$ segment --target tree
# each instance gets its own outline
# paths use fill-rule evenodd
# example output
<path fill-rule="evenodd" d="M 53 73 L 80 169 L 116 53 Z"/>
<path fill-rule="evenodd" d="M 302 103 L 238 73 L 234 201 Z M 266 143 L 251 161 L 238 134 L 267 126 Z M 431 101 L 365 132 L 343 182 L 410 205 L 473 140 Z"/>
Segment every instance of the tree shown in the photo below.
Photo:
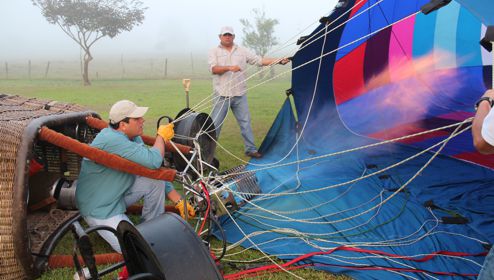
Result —
<path fill-rule="evenodd" d="M 277 19 L 266 18 L 264 10 L 257 9 L 253 9 L 252 12 L 254 15 L 254 19 L 255 23 L 251 24 L 249 20 L 245 19 L 239 19 L 243 27 L 242 29 L 244 34 L 243 43 L 247 47 L 253 49 L 255 53 L 263 57 L 267 54 L 272 47 L 278 44 L 277 39 L 274 35 L 274 27 L 279 23 Z M 271 75 L 274 75 L 274 68 L 271 67 Z M 262 71 L 260 75 L 262 79 Z"/>
<path fill-rule="evenodd" d="M 49 23 L 58 25 L 63 31 L 81 47 L 84 52 L 84 56 L 83 77 L 84 85 L 90 85 L 88 73 L 89 67 L 89 63 L 93 58 L 90 50 L 94 43 L 100 39 L 106 36 L 113 38 L 124 31 L 130 31 L 133 27 L 142 23 L 144 19 L 144 12 L 147 8 L 142 6 L 143 2 L 135 0 L 32 0 L 33 4 L 39 7 L 43 15 Z"/>

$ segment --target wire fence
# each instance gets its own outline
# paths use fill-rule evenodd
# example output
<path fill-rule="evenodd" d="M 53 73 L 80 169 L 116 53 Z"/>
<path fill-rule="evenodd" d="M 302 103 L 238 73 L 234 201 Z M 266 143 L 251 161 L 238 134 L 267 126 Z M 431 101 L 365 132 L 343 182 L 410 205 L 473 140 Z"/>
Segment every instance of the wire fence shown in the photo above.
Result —
<path fill-rule="evenodd" d="M 119 59 L 95 58 L 89 65 L 89 71 L 90 79 L 102 80 L 111 79 L 161 79 L 181 77 L 185 75 L 197 78 L 209 76 L 206 59 L 194 59 L 187 60 L 170 57 L 158 58 L 138 58 L 124 59 L 123 57 Z M 0 69 L 0 79 L 81 79 L 83 66 L 82 61 L 72 60 L 33 60 L 23 61 L 5 61 Z"/>
<path fill-rule="evenodd" d="M 198 79 L 209 79 L 211 76 L 207 62 L 207 57 L 196 57 L 191 54 L 190 57 L 161 57 L 139 58 L 124 58 L 123 56 L 119 58 L 95 58 L 89 65 L 89 76 L 90 80 L 140 79 L 176 79 L 187 77 Z M 82 79 L 83 65 L 81 61 L 73 60 L 53 60 L 30 59 L 22 60 L 4 61 L 0 68 L 0 80 L 15 80 L 64 79 Z M 273 71 L 267 75 L 272 75 L 278 71 L 279 66 L 275 66 Z M 283 77 L 280 79 L 289 79 L 289 77 Z M 253 73 L 257 69 L 252 69 Z"/>

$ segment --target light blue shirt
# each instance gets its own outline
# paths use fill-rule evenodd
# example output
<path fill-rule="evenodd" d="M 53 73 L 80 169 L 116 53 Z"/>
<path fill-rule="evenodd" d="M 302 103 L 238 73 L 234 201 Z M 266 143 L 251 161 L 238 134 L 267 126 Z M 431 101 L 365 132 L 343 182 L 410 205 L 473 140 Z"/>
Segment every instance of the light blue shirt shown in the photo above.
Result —
<path fill-rule="evenodd" d="M 135 180 L 135 175 L 115 170 L 96 163 L 86 158 L 83 158 L 80 173 L 78 180 L 76 192 L 76 200 L 81 215 L 88 216 L 100 219 L 105 219 L 116 215 L 125 213 L 126 207 L 123 197 L 128 190 L 133 184 Z M 152 169 L 156 169 L 160 167 L 163 159 L 160 152 L 157 148 L 145 146 L 140 136 L 131 140 L 123 133 L 111 128 L 104 128 L 96 137 L 91 144 L 91 146 L 117 155 L 144 166 Z"/>

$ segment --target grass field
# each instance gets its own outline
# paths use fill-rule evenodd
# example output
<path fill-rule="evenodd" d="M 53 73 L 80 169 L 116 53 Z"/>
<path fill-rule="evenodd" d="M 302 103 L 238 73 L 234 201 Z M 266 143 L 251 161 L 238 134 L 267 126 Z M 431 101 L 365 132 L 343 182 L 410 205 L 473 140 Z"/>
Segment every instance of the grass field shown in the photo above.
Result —
<path fill-rule="evenodd" d="M 70 80 L 35 80 L 31 81 L 19 80 L 0 80 L 0 93 L 33 97 L 61 101 L 71 102 L 83 105 L 100 114 L 103 119 L 107 120 L 107 112 L 113 103 L 122 99 L 129 99 L 141 106 L 151 107 L 146 115 L 145 133 L 151 135 L 155 133 L 156 122 L 159 117 L 165 115 L 175 118 L 176 114 L 185 107 L 185 95 L 181 80 L 120 80 L 94 81 L 93 86 L 87 87 L 81 86 L 80 81 Z M 281 81 L 272 81 L 255 88 L 248 95 L 256 144 L 259 146 L 286 97 L 285 92 L 290 86 L 287 80 Z M 247 159 L 243 154 L 243 143 L 238 126 L 231 112 L 223 126 L 220 144 L 239 157 L 245 160 Z M 203 101 L 200 111 L 209 113 L 211 109 L 211 103 L 207 100 L 212 91 L 210 80 L 192 80 L 190 92 L 190 103 L 192 107 Z M 217 152 L 217 157 L 220 161 L 223 169 L 230 168 L 241 163 L 219 148 Z"/>
<path fill-rule="evenodd" d="M 0 80 L 0 94 L 18 95 L 53 100 L 78 103 L 100 114 L 103 119 L 107 119 L 107 111 L 114 102 L 123 99 L 128 99 L 134 101 L 141 106 L 151 107 L 146 116 L 146 124 L 145 133 L 151 135 L 155 134 L 155 125 L 158 118 L 163 115 L 174 117 L 179 111 L 185 107 L 185 98 L 182 81 L 178 80 L 99 80 L 93 81 L 93 86 L 83 87 L 79 80 Z M 286 98 L 285 92 L 290 86 L 288 79 L 282 79 L 269 82 L 249 91 L 248 97 L 252 116 L 252 123 L 257 145 L 259 145 L 269 129 L 279 109 Z M 220 142 L 227 150 L 243 160 L 248 160 L 243 154 L 243 144 L 239 129 L 233 116 L 230 112 L 223 127 Z M 199 111 L 209 113 L 211 109 L 208 97 L 211 93 L 211 82 L 208 78 L 201 80 L 192 80 L 190 95 L 191 106 L 194 106 L 205 99 L 204 105 Z M 306 269 L 293 272 L 305 279 L 350 279 L 344 276 L 332 276 L 326 273 Z M 243 163 L 218 147 L 216 155 L 220 162 L 222 171 Z M 43 275 L 41 279 L 63 279 L 72 278 L 73 269 L 58 269 L 49 271 Z M 256 279 L 290 279 L 294 277 L 284 273 L 277 273 L 259 277 Z M 57 249 L 63 251 L 70 247 L 71 240 L 67 237 Z M 244 259 L 259 257 L 259 253 L 255 251 L 250 251 L 240 257 Z M 249 86 L 255 85 L 258 81 L 252 81 Z M 103 244 L 100 250 L 107 250 Z M 111 279 L 114 275 L 106 278 Z"/>

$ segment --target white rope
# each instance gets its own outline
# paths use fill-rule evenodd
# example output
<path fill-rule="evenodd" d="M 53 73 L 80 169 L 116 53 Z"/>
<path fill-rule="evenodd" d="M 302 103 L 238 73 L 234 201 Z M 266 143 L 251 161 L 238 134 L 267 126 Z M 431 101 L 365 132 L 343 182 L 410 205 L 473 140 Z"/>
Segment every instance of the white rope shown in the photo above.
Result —
<path fill-rule="evenodd" d="M 331 26 L 335 22 L 348 13 L 355 7 L 360 4 L 363 0 L 361 0 L 342 14 L 336 19 L 331 22 L 332 23 L 327 24 L 325 29 L 322 29 L 307 39 L 309 41 L 323 30 L 326 30 L 326 32 L 309 43 L 302 46 L 299 51 L 310 45 L 322 37 L 326 37 L 330 33 L 340 27 L 352 20 L 359 17 L 360 15 L 379 4 L 384 0 L 380 0 L 352 17 L 348 19 L 336 27 L 329 31 L 327 31 L 327 27 Z M 235 87 L 241 84 L 246 82 L 257 75 L 264 71 L 268 71 L 264 68 L 249 76 L 245 79 L 237 84 L 232 85 L 230 89 Z M 193 110 L 198 110 L 201 105 L 199 105 L 207 100 L 206 98 L 199 102 L 199 104 L 194 107 L 193 106 Z M 271 66 L 278 63 L 282 59 L 279 59 L 267 66 Z M 185 114 L 178 119 L 180 120 L 188 116 Z M 210 95 L 213 96 L 213 100 L 219 96 L 214 96 L 214 93 Z M 287 73 L 297 69 L 298 68 L 294 68 L 293 70 L 283 73 Z M 254 66 L 249 66 L 248 70 Z M 272 79 L 266 80 L 271 81 Z"/>
<path fill-rule="evenodd" d="M 457 133 L 457 131 L 453 132 L 448 138 L 433 146 L 424 151 L 426 151 L 437 145 L 442 145 L 421 168 L 405 183 L 394 192 L 390 194 L 390 196 L 386 198 L 380 203 L 360 213 L 337 220 L 330 221 L 333 223 L 338 223 L 350 220 L 363 215 L 379 207 L 380 207 L 392 198 L 414 180 L 432 161 L 440 152 L 449 141 L 451 139 L 455 136 L 458 135 L 467 130 L 471 128 L 468 127 Z M 287 220 L 292 222 L 296 222 L 297 220 L 287 216 L 281 215 L 265 209 L 265 211 L 273 215 L 281 217 Z M 255 207 L 259 209 L 262 208 L 252 203 L 250 201 L 246 200 L 246 202 Z M 417 156 L 415 155 L 410 158 Z"/>
<path fill-rule="evenodd" d="M 376 218 L 380 211 L 380 207 L 382 206 L 382 196 L 381 199 L 381 203 L 378 204 L 379 207 L 376 209 L 376 213 L 366 220 L 365 220 L 361 223 L 348 228 L 343 229 L 333 232 L 329 232 L 325 233 L 325 236 L 332 235 L 341 234 L 346 232 L 355 230 L 364 226 L 372 222 L 374 218 Z M 324 225 L 325 224 L 329 225 L 330 223 L 331 225 L 335 223 L 333 223 L 329 221 L 325 222 L 308 222 L 307 219 L 296 219 L 297 223 L 314 224 Z M 260 221 L 260 220 L 252 218 L 255 220 L 259 223 L 266 225 L 268 225 L 265 223 Z M 290 223 L 294 223 L 294 221 L 289 221 Z"/>
<path fill-rule="evenodd" d="M 317 205 L 312 206 L 307 208 L 296 209 L 287 211 L 279 210 L 271 210 L 274 212 L 281 214 L 294 214 L 308 211 L 313 210 L 325 205 L 330 204 L 342 198 L 349 193 L 352 188 L 353 188 L 354 184 L 351 184 L 345 191 L 341 193 L 337 196 L 331 199 Z M 255 199 L 252 201 L 256 203 L 263 201 L 271 199 L 273 199 L 273 197 L 259 197 Z M 249 207 L 244 206 L 239 212 L 242 213 L 244 210 L 247 211 L 254 209 Z M 312 168 L 316 165 L 323 163 L 324 162 L 320 162 L 302 169 L 307 169 Z M 367 169 L 365 169 L 361 176 L 363 176 L 367 171 Z M 372 199 L 375 199 L 380 196 L 378 194 L 377 196 Z M 292 177 L 288 178 L 287 181 L 291 180 Z M 271 191 L 267 193 L 273 193 L 273 189 Z M 284 183 L 280 183 L 279 186 L 280 186 Z M 239 194 L 235 192 L 234 194 Z M 355 207 L 361 207 L 359 206 L 361 205 L 357 206 Z M 293 190 L 296 191 L 298 190 Z"/>
<path fill-rule="evenodd" d="M 359 214 L 334 221 L 330 221 L 333 223 L 344 221 L 355 218 L 362 215 L 367 213 L 376 208 L 379 207 L 394 196 L 413 180 L 433 159 L 437 156 L 447 142 L 455 136 L 470 128 L 468 127 L 458 133 L 455 132 L 461 127 L 461 123 L 457 128 L 448 138 L 425 150 L 422 152 L 425 152 L 433 148 L 438 145 L 442 144 L 441 148 L 440 148 L 422 168 L 420 168 L 418 172 L 395 192 L 390 196 L 377 205 Z M 293 219 L 273 212 L 268 210 L 266 211 L 273 215 L 279 216 L 284 218 L 290 221 L 296 221 L 296 219 Z M 246 202 L 254 206 L 259 209 L 263 209 L 247 200 Z M 418 155 L 414 155 L 408 159 L 416 157 Z M 389 169 L 390 167 L 383 169 L 385 170 Z M 406 161 L 401 162 L 407 162 Z M 364 177 L 366 176 L 361 176 Z"/>
<path fill-rule="evenodd" d="M 247 164 L 255 165 L 260 166 L 264 166 L 278 164 L 289 156 L 293 150 L 297 145 L 302 136 L 304 130 L 308 121 L 315 96 L 317 87 L 318 79 L 320 71 L 321 65 L 321 59 L 325 56 L 354 43 L 370 36 L 386 28 L 402 21 L 418 13 L 410 15 L 387 26 L 362 37 L 351 42 L 334 50 L 324 54 L 324 48 L 326 40 L 326 36 L 324 39 L 323 45 L 321 49 L 321 53 L 320 57 L 312 60 L 296 67 L 291 70 L 293 71 L 299 69 L 302 67 L 319 59 L 319 65 L 315 83 L 314 88 L 313 94 L 307 116 L 301 131 L 300 135 L 296 138 L 296 142 L 288 152 L 282 158 L 275 162 L 271 163 L 260 164 L 256 164 L 250 163 L 236 156 L 232 153 L 216 142 L 219 147 L 225 150 L 228 154 L 232 156 L 238 160 Z M 280 76 L 280 74 L 276 76 L 266 81 L 266 82 Z M 259 83 L 259 84 L 249 89 L 251 89 L 264 83 Z M 226 118 L 222 120 L 222 124 L 223 123 Z M 326 31 L 325 36 L 328 34 Z M 207 133 L 208 137 L 211 136 Z M 286 71 L 282 73 L 287 73 Z M 370 6 L 374 7 L 375 5 Z M 211 140 L 215 141 L 214 139 Z M 327 31 L 327 25 L 326 28 Z"/>
<path fill-rule="evenodd" d="M 375 243 L 371 243 L 367 242 L 366 244 L 371 244 L 375 246 L 375 245 L 379 245 Z M 391 244 L 384 244 L 381 246 L 388 246 Z M 454 136 L 452 135 L 451 135 L 450 138 Z M 436 152 L 438 153 L 441 151 Z M 407 182 L 408 183 L 411 181 Z M 378 242 L 381 243 L 383 242 Z M 468 129 L 468 128 L 467 127 L 467 129 Z M 461 133 L 461 132 L 460 131 L 460 133 Z M 458 134 L 459 134 L 459 133 L 458 132 Z M 444 142 L 444 144 L 445 144 L 445 143 Z M 443 144 L 443 146 L 444 146 L 444 145 Z M 417 238 L 417 240 L 418 240 L 418 239 Z"/>
<path fill-rule="evenodd" d="M 437 146 L 446 144 L 451 138 L 449 137 L 454 137 L 468 130 L 472 126 L 468 126 L 468 127 L 464 129 L 459 133 L 454 135 L 452 134 L 447 138 L 409 157 L 396 163 L 379 170 L 349 181 L 344 182 L 335 184 L 320 188 L 309 190 L 290 193 L 287 192 L 283 193 L 270 194 L 268 193 L 261 194 L 251 193 L 244 193 L 239 191 L 235 191 L 239 194 L 246 194 L 256 196 L 254 195 L 271 196 L 296 195 L 311 193 L 317 192 L 329 189 L 335 188 L 353 183 L 370 177 L 384 172 L 390 169 L 394 168 L 415 158 L 437 147 Z M 435 156 L 439 153 L 436 151 Z M 458 126 L 459 128 L 463 123 Z"/>
<path fill-rule="evenodd" d="M 392 257 L 377 255 L 378 254 L 373 254 L 371 255 L 378 256 L 382 259 L 384 259 L 390 262 L 400 265 L 400 266 L 408 268 L 417 269 L 417 267 L 410 265 L 407 264 L 403 262 L 401 262 L 397 260 Z M 418 279 L 414 277 L 407 274 L 392 270 L 388 270 L 386 271 L 393 272 L 394 272 L 403 276 L 408 277 L 406 278 L 416 279 Z M 432 276 L 428 273 L 424 272 L 423 274 L 433 279 L 438 280 L 438 278 Z"/>
<path fill-rule="evenodd" d="M 459 256 L 449 255 L 430 253 L 422 253 L 424 254 L 420 254 L 401 256 L 388 256 L 388 258 L 393 259 L 414 258 L 419 258 L 431 256 L 442 258 L 447 258 L 458 259 L 467 262 L 469 262 L 476 266 L 481 267 L 483 265 L 471 259 Z M 338 256 L 340 257 L 348 259 L 359 259 L 376 258 L 380 258 L 382 257 L 378 255 L 376 256 L 362 256 L 358 257 L 342 256 Z M 324 257 L 326 256 L 322 256 L 320 257 Z"/>
<path fill-rule="evenodd" d="M 403 20 L 420 12 L 420 10 L 414 14 L 410 15 L 403 19 L 390 24 L 387 26 L 374 32 L 359 38 L 352 42 L 342 47 L 341 47 L 322 55 L 311 60 L 310 61 L 275 76 L 262 82 L 258 83 L 252 87 L 248 88 L 247 91 L 263 84 L 279 77 L 286 74 L 297 70 L 302 67 L 315 61 L 342 48 L 368 37 L 382 30 L 402 21 Z M 380 0 L 368 7 L 349 19 L 345 21 L 329 31 L 327 31 L 327 27 L 331 26 L 326 24 L 326 32 L 310 42 L 310 43 L 303 45 L 299 50 L 299 51 L 310 45 L 318 40 L 322 37 L 325 37 L 332 32 L 345 24 L 371 9 L 383 1 L 384 0 Z M 237 84 L 233 85 L 231 88 L 238 86 L 238 84 L 244 83 L 257 75 L 266 70 L 264 69 L 249 76 L 245 79 Z M 323 30 L 325 29 L 321 29 L 321 30 L 313 35 L 306 40 L 308 41 Z M 338 19 L 334 20 L 331 24 L 343 16 L 343 13 Z M 350 9 L 345 12 L 346 14 L 352 10 Z M 277 60 L 276 63 L 280 61 L 281 60 Z"/>
<path fill-rule="evenodd" d="M 390 261 L 403 259 L 404 258 L 420 258 L 426 256 L 433 256 L 438 257 L 458 259 L 463 261 L 468 262 L 480 267 L 481 265 L 473 260 L 463 257 L 454 256 L 437 254 L 430 253 L 402 256 L 383 256 L 379 255 L 361 256 L 354 256 L 356 257 L 338 255 L 336 251 L 330 255 L 324 255 L 318 256 L 322 258 L 326 258 L 334 260 L 345 263 L 349 262 L 342 259 L 353 260 L 365 260 L 369 259 L 376 258 L 386 259 Z M 250 263 L 259 261 L 264 259 L 264 257 L 262 257 L 252 260 L 237 260 L 224 258 L 224 260 L 237 262 L 242 263 Z M 281 254 L 272 255 L 278 257 L 297 257 L 306 254 L 305 252 L 301 253 Z M 225 257 L 232 257 L 239 254 L 244 253 L 247 249 L 244 250 L 236 253 L 225 255 Z M 327 248 L 328 251 L 336 247 Z M 407 266 L 406 264 L 400 263 L 402 265 Z M 352 247 L 351 245 L 346 247 Z"/>
<path fill-rule="evenodd" d="M 315 232 L 310 233 L 306 232 L 302 232 L 292 228 L 283 228 L 281 231 L 280 228 L 275 228 L 265 231 L 258 231 L 254 233 L 256 235 L 270 233 L 289 234 L 307 241 L 304 242 L 312 246 L 316 246 L 318 250 L 328 250 L 328 247 L 317 246 L 308 240 L 312 239 L 317 242 L 340 246 L 361 246 L 383 247 L 406 246 L 413 244 L 421 240 L 427 236 L 432 235 L 434 230 L 439 224 L 439 220 L 425 220 L 422 224 L 416 231 L 406 236 L 394 239 L 374 241 L 358 242 L 353 242 L 351 243 L 342 241 L 342 242 L 337 241 L 337 239 L 344 239 L 345 235 L 332 237 L 329 235 L 341 234 L 343 231 L 323 232 L 325 233 Z M 416 235 L 418 235 L 429 222 L 434 222 L 433 227 L 426 231 L 423 235 L 412 238 Z M 294 238 L 288 236 L 287 238 Z"/>
<path fill-rule="evenodd" d="M 326 37 L 324 37 L 324 41 L 321 48 L 321 59 L 319 62 L 318 70 L 316 74 L 316 78 L 312 97 L 309 105 L 308 114 L 310 114 L 316 94 L 317 90 L 317 86 L 319 78 L 321 66 L 322 66 L 322 56 L 324 53 L 324 49 L 326 41 Z M 280 162 L 284 160 L 291 153 L 298 143 L 303 134 L 303 132 L 307 123 L 309 118 L 306 118 L 306 119 L 302 128 L 300 132 L 296 138 L 296 142 L 295 143 L 287 154 L 276 162 L 277 163 L 269 163 L 271 164 L 275 164 Z M 250 163 L 234 155 L 230 152 L 228 151 L 226 152 L 242 162 L 248 164 Z M 211 138 L 214 142 L 215 140 Z M 224 147 L 220 145 L 220 147 L 222 147 L 223 148 Z M 264 164 L 262 165 L 266 165 L 268 164 Z M 218 144 L 217 140 L 216 143 Z"/>
<path fill-rule="evenodd" d="M 383 257 L 378 255 L 376 256 L 351 257 L 345 257 L 341 256 L 342 258 L 349 259 L 357 259 L 380 258 L 384 258 L 399 259 L 405 257 L 414 257 L 436 255 L 439 257 L 453 258 L 457 258 L 474 264 L 479 266 L 481 265 L 474 261 L 467 258 L 452 256 L 432 254 L 420 254 L 412 256 L 390 257 Z M 330 250 L 336 247 L 322 248 L 318 246 L 312 246 L 315 248 L 322 251 L 326 250 Z M 335 255 L 331 254 L 334 256 L 319 256 L 322 257 L 334 259 L 340 261 L 344 261 L 339 259 L 335 258 L 336 254 Z M 350 247 L 356 247 L 356 245 L 348 244 L 338 244 L 338 246 L 344 245 Z M 302 255 L 304 254 L 285 254 L 285 256 L 297 256 Z M 229 254 L 224 256 L 234 256 L 234 255 L 242 253 L 243 252 L 238 252 L 240 253 Z M 271 241 L 267 241 L 269 242 L 263 242 L 262 245 L 266 244 Z M 280 240 L 282 238 L 275 238 L 276 240 Z M 257 232 L 256 235 L 260 234 L 260 232 Z M 243 250 L 247 250 L 250 248 L 246 248 Z M 292 238 L 284 238 L 287 239 L 294 239 Z M 274 255 L 277 256 L 283 256 L 281 255 Z M 261 246 L 261 243 L 257 244 Z M 232 250 L 232 247 L 228 248 Z M 260 258 L 256 260 L 259 260 L 263 258 Z M 268 233 L 270 232 L 266 232 L 264 233 Z M 243 262 L 247 262 L 249 261 L 245 261 Z"/>
<path fill-rule="evenodd" d="M 306 39 L 306 42 L 310 42 L 301 46 L 298 51 L 302 50 L 323 37 L 327 36 L 327 35 L 349 22 L 357 18 L 361 15 L 374 7 L 383 1 L 383 0 L 378 1 L 372 5 L 366 8 L 357 14 L 343 22 L 329 31 L 326 29 L 333 24 L 341 18 L 350 12 L 364 0 L 360 0 L 350 8 L 348 9 L 334 20 L 328 24 L 326 24 L 326 27 L 321 29 L 317 32 Z M 266 69 L 264 69 L 253 74 L 243 81 L 241 82 L 246 82 L 260 73 Z M 327 31 L 313 40 L 311 40 L 315 37 L 324 30 Z M 274 63 L 268 66 L 278 63 L 280 60 L 279 60 Z M 248 70 L 254 66 L 249 66 Z"/>
<path fill-rule="evenodd" d="M 377 216 L 378 213 L 381 206 L 388 201 L 401 190 L 404 188 L 418 176 L 432 161 L 440 152 L 448 141 L 457 135 L 462 133 L 467 129 L 469 129 L 469 127 L 465 129 L 464 129 L 458 133 L 454 134 L 456 133 L 451 134 L 448 138 L 438 143 L 427 150 L 424 150 L 424 152 L 436 147 L 440 144 L 442 144 L 442 145 L 422 168 L 420 168 L 418 172 L 413 176 L 395 192 L 389 197 L 383 200 L 381 196 L 381 203 L 380 203 L 373 207 L 365 211 L 364 212 L 363 214 L 367 213 L 375 209 L 376 209 L 376 212 L 373 217 Z M 297 172 L 296 170 L 297 182 L 298 182 L 297 186 L 300 186 L 299 171 L 300 171 L 299 164 L 306 161 L 310 160 L 314 160 L 318 158 L 320 157 L 318 157 L 304 160 L 299 160 L 299 155 L 298 144 L 301 137 L 306 126 L 310 112 L 311 111 L 309 108 L 309 113 L 305 121 L 302 129 L 300 135 L 296 134 L 296 141 L 294 145 L 292 148 L 282 160 L 284 160 L 293 150 L 293 148 L 297 148 L 297 154 L 296 156 L 297 160 L 293 163 L 287 163 L 290 164 L 297 164 Z M 228 211 L 227 212 L 228 214 L 237 227 L 242 233 L 251 243 L 252 244 L 257 245 L 251 240 L 248 237 L 245 233 L 235 221 Z M 320 62 L 318 71 L 311 103 L 310 107 L 311 106 L 314 99 L 317 87 L 319 74 L 321 65 L 321 62 Z M 360 216 L 360 215 L 361 214 L 350 217 L 348 217 L 344 219 L 336 221 L 332 221 L 331 223 L 333 223 L 341 221 L 345 221 Z M 191 164 L 191 166 L 196 173 L 202 178 L 204 178 L 203 175 L 202 165 L 199 173 Z M 350 230 L 352 230 L 358 227 L 364 226 L 366 223 L 363 224 L 355 226 L 352 228 L 342 230 L 337 233 L 344 232 Z M 278 267 L 288 273 L 300 279 L 303 279 L 296 275 L 295 275 L 278 265 Z M 274 261 L 261 250 L 260 250 L 258 246 L 257 249 L 261 252 L 271 261 L 275 264 L 277 265 Z M 319 59 L 329 54 L 329 53 L 324 54 L 324 44 L 322 48 L 322 53 Z M 289 221 L 288 222 L 298 221 L 302 221 L 304 220 L 289 219 L 285 219 Z M 292 70 L 296 70 L 307 64 L 307 61 L 306 63 L 301 65 L 298 67 Z M 393 167 L 393 165 L 389 167 L 388 168 L 388 169 L 384 169 L 380 172 L 384 172 L 384 171 L 389 169 Z M 286 163 L 275 167 L 286 166 L 287 164 Z M 237 192 L 235 193 L 240 194 L 245 194 L 247 193 Z M 354 150 L 352 149 L 348 150 L 344 152 L 349 152 Z M 353 180 L 349 182 L 356 182 L 360 180 L 358 180 Z M 390 25 L 396 24 L 402 20 L 398 21 Z M 378 172 L 374 172 L 373 175 L 378 174 L 380 173 Z M 382 30 L 378 30 L 378 31 L 372 33 L 370 34 L 375 34 L 377 32 Z M 291 193 L 284 193 L 281 195 L 286 195 Z M 467 120 L 466 120 L 460 124 L 463 125 Z M 262 84 L 261 82 L 260 84 L 253 87 L 253 88 L 258 86 Z M 320 189 L 322 190 L 327 189 L 327 187 Z M 429 232 L 431 236 L 434 233 L 430 232 Z M 381 245 L 384 246 L 389 246 L 389 244 L 385 244 L 387 245 Z M 314 60 L 312 60 L 308 63 L 314 62 Z M 399 163 L 402 164 L 406 162 L 406 161 Z M 367 178 L 370 176 L 364 177 L 366 176 L 360 176 L 363 177 Z M 278 194 L 272 194 L 278 196 L 280 195 Z M 274 213 L 275 212 L 271 212 L 267 211 L 270 213 Z M 493 85 L 494 83 L 494 77 L 493 79 Z M 188 160 L 185 158 L 184 156 L 184 160 Z M 282 217 L 284 216 L 282 215 L 278 215 Z M 346 45 L 342 47 L 349 46 L 347 45 Z M 248 171 L 251 172 L 256 172 L 254 171 Z M 365 38 L 366 36 L 365 36 L 361 38 Z M 368 145 L 369 147 L 373 145 Z M 460 127 L 459 125 L 457 129 Z M 386 142 L 388 141 L 384 141 L 382 142 Z M 281 160 L 277 162 L 281 162 Z M 270 167 L 270 168 L 274 168 L 274 167 Z M 433 276 L 427 275 L 431 277 Z M 419 239 L 415 240 L 418 241 Z M 402 19 L 403 20 L 407 18 Z M 421 154 L 420 152 L 419 155 Z M 240 174 L 242 173 L 237 173 Z M 304 193 L 306 192 L 301 192 Z"/>
<path fill-rule="evenodd" d="M 400 22 L 416 14 L 415 13 L 393 23 L 385 27 L 375 31 L 369 34 L 364 36 L 334 50 L 324 54 L 325 40 L 322 48 L 320 57 L 312 60 L 292 69 L 292 71 L 299 69 L 302 67 L 319 59 L 320 62 L 319 65 L 316 81 L 310 106 L 306 119 L 303 126 L 299 138 L 298 136 L 295 143 L 292 147 L 287 153 L 287 154 L 276 162 L 263 164 L 257 164 L 249 163 L 242 159 L 236 156 L 231 152 L 226 150 L 223 146 L 219 145 L 218 146 L 226 151 L 230 155 L 234 157 L 238 160 L 247 164 L 255 165 L 260 166 L 264 166 L 271 165 L 279 163 L 289 156 L 289 155 L 298 144 L 299 141 L 302 136 L 304 130 L 308 121 L 316 91 L 317 86 L 317 82 L 319 75 L 321 64 L 321 59 L 325 56 L 334 52 L 342 48 L 354 43 L 370 36 L 390 26 Z M 270 79 L 266 81 L 269 81 L 280 76 L 280 74 Z M 374 7 L 376 3 L 368 8 Z M 260 83 L 256 86 L 263 84 L 264 83 Z M 326 32 L 325 35 L 326 36 L 329 32 Z M 223 123 L 225 119 L 221 122 Z M 326 37 L 323 39 L 326 40 Z M 208 137 L 210 137 L 208 133 Z M 327 29 L 327 24 L 326 29 Z"/>
<path fill-rule="evenodd" d="M 291 222 L 314 224 L 334 224 L 330 221 L 322 222 L 310 222 L 316 220 L 322 220 L 334 216 L 343 214 L 347 212 L 353 211 L 357 209 L 361 209 L 365 205 L 372 202 L 378 198 L 381 198 L 381 203 L 384 191 L 381 191 L 378 195 L 370 199 L 370 200 L 359 205 L 336 212 L 322 215 L 311 218 L 301 219 L 295 219 Z M 281 221 L 288 221 L 285 219 L 280 219 L 269 216 L 262 215 L 253 213 L 249 213 L 247 208 L 245 213 L 243 207 L 242 210 L 238 211 L 237 212 L 245 216 L 253 218 L 254 217 L 262 218 L 264 220 Z M 307 212 L 313 210 L 314 207 L 310 207 L 305 211 L 302 211 L 306 209 L 300 209 L 294 213 Z M 272 212 L 280 214 L 280 211 L 272 211 Z M 261 211 L 265 211 L 265 209 L 260 207 Z M 264 223 L 259 220 L 257 220 L 260 223 Z M 255 208 L 249 208 L 253 210 Z M 290 214 L 295 214 L 293 213 L 287 213 Z"/>
<path fill-rule="evenodd" d="M 382 141 L 371 144 L 345 150 L 326 154 L 297 161 L 274 165 L 269 164 L 269 166 L 267 167 L 232 173 L 231 173 L 222 177 L 226 178 L 230 176 L 234 176 L 243 174 L 251 172 L 257 172 L 274 168 L 284 167 L 298 163 L 308 162 L 310 161 L 341 155 L 347 153 L 361 150 L 379 146 L 399 141 L 404 140 L 423 135 L 458 126 L 472 121 L 473 117 L 464 120 L 460 122 L 429 130 L 413 134 Z M 251 163 L 248 165 L 257 166 L 257 164 Z"/>
<path fill-rule="evenodd" d="M 338 246 L 371 246 L 376 247 L 408 246 L 424 238 L 429 235 L 433 234 L 433 230 L 439 225 L 439 221 L 430 210 L 428 211 L 436 218 L 433 220 L 425 220 L 419 228 L 415 231 L 406 236 L 401 237 L 399 238 L 368 242 L 370 241 L 362 242 L 340 242 L 330 239 L 321 239 L 327 237 L 328 237 L 329 232 L 321 233 L 320 232 L 312 233 L 302 232 L 292 228 L 274 228 L 271 230 L 251 232 L 251 236 L 255 236 L 270 233 L 289 234 L 302 239 L 310 246 L 314 246 L 313 244 L 305 240 L 313 239 L 321 243 L 326 243 Z M 434 222 L 434 225 L 421 236 L 412 239 L 414 236 L 419 234 L 429 222 Z M 317 246 L 317 250 L 327 250 L 331 247 L 323 247 Z M 272 239 L 269 239 L 265 244 L 270 243 Z M 244 241 L 243 240 L 239 240 L 237 245 Z M 289 239 L 293 237 L 285 237 Z"/>
<path fill-rule="evenodd" d="M 276 266 L 283 271 L 293 276 L 298 279 L 305 279 L 287 270 L 279 264 L 277 263 L 269 256 L 255 243 L 250 239 L 237 222 L 233 218 L 229 212 L 224 206 L 225 205 L 220 204 L 220 205 L 225 211 L 237 228 L 248 241 L 255 246 L 256 249 L 260 252 Z"/>

